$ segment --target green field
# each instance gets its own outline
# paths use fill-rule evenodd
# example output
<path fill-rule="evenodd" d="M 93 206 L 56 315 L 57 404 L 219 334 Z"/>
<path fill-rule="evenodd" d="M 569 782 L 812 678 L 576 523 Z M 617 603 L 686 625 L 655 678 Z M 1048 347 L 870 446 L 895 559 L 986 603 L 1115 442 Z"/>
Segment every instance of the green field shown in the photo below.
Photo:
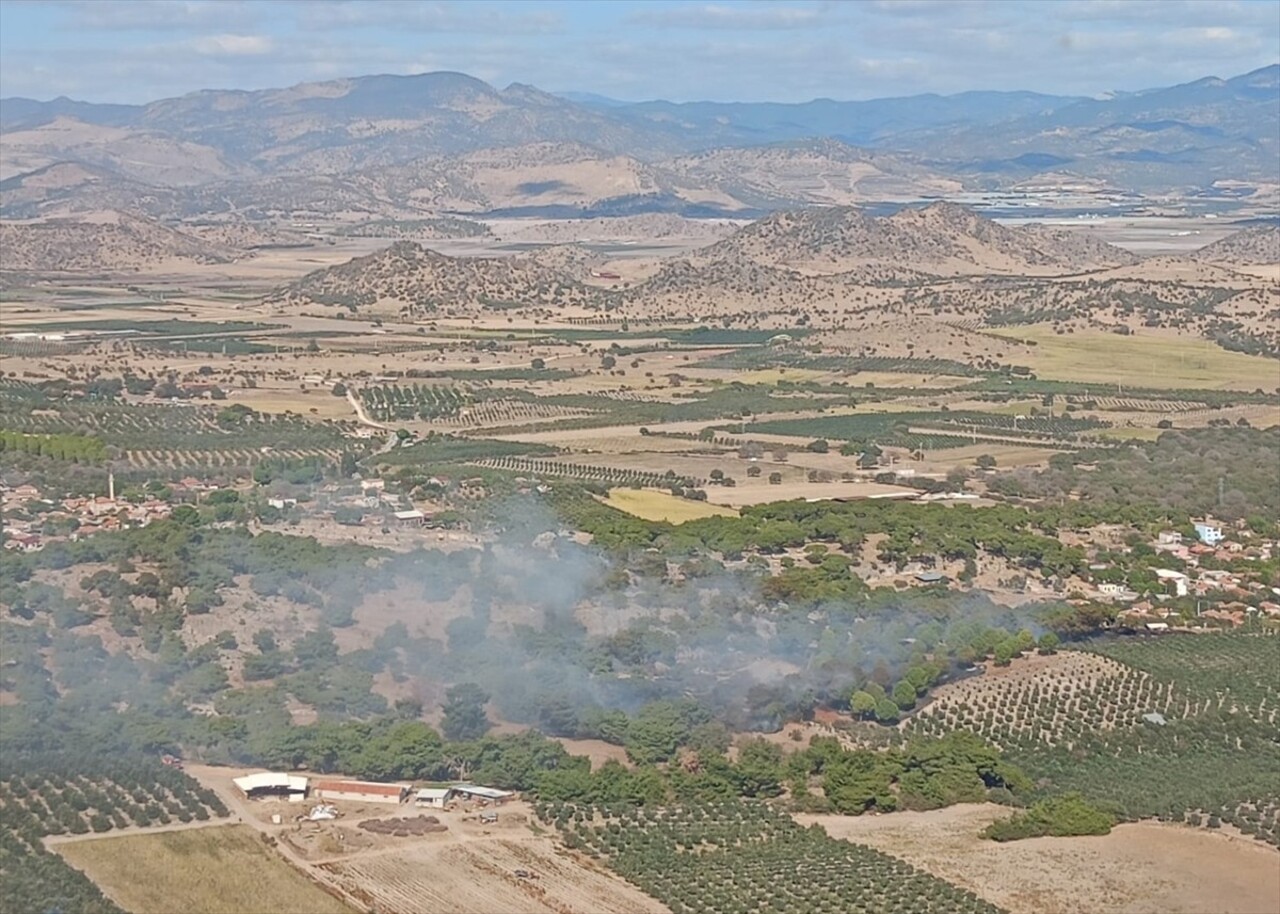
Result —
<path fill-rule="evenodd" d="M 1127 336 L 1103 332 L 1080 332 L 1068 335 L 1057 335 L 1050 326 L 1044 324 L 989 331 L 1005 338 L 1030 341 L 1036 344 L 1026 356 L 1019 356 L 1040 378 L 1116 384 L 1126 387 L 1273 390 L 1280 384 L 1280 363 L 1272 359 L 1227 351 L 1206 340 L 1139 333 Z"/>

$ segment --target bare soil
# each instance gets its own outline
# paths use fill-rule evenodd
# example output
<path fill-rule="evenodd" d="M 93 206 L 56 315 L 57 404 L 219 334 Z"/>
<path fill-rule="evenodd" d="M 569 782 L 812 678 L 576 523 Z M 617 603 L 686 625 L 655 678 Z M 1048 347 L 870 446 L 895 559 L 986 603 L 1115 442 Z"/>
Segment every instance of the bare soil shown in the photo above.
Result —
<path fill-rule="evenodd" d="M 978 837 L 985 825 L 1011 814 L 1009 809 L 991 804 L 967 804 L 930 812 L 856 817 L 825 815 L 797 815 L 801 825 L 819 824 L 834 837 L 866 844 L 904 859 L 941 878 L 968 889 L 1015 914 L 1273 914 L 1280 909 L 1280 852 L 1249 840 L 1175 825 L 1144 822 L 1117 826 L 1110 835 L 1069 838 L 1037 838 L 1001 844 Z"/>

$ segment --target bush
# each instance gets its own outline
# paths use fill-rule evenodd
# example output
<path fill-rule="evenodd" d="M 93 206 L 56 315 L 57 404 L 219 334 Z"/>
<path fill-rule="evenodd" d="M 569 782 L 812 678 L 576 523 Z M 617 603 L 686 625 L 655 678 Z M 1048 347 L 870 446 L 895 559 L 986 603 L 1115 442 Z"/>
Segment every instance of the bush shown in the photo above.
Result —
<path fill-rule="evenodd" d="M 1109 833 L 1116 820 L 1111 814 L 1090 804 L 1078 794 L 1068 794 L 1061 797 L 1044 800 L 1034 804 L 1024 812 L 991 824 L 983 833 L 984 837 L 1001 842 L 1033 837 L 1052 836 L 1104 835 Z"/>

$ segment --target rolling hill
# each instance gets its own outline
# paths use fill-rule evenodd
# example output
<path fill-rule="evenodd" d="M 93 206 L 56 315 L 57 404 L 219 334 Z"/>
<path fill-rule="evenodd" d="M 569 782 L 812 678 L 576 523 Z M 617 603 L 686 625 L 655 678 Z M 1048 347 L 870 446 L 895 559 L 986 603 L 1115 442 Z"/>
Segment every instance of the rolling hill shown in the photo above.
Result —
<path fill-rule="evenodd" d="M 922 208 L 907 208 L 887 217 L 874 217 L 847 206 L 778 212 L 749 225 L 705 252 L 714 259 L 733 255 L 756 263 L 793 269 L 808 274 L 839 274 L 876 264 L 941 276 L 1021 273 L 1047 275 L 1074 273 L 1136 262 L 1134 255 L 1088 237 L 1039 226 L 1005 227 L 954 204 L 938 203 Z"/>
<path fill-rule="evenodd" d="M 601 304 L 608 294 L 588 287 L 566 272 L 531 258 L 448 257 L 414 242 L 398 242 L 383 250 L 342 264 L 314 271 L 268 296 L 264 303 L 276 307 L 295 307 L 313 304 L 357 310 L 391 311 L 417 316 L 436 314 L 473 313 L 484 309 L 499 310 L 509 307 L 579 307 Z"/>
<path fill-rule="evenodd" d="M 1208 263 L 1245 266 L 1254 265 L 1280 265 L 1280 225 L 1272 224 L 1251 227 L 1235 233 L 1195 251 L 1191 256 L 1195 260 Z"/>
<path fill-rule="evenodd" d="M 118 212 L 105 212 L 91 217 L 58 219 L 38 222 L 0 222 L 0 249 L 4 252 L 2 266 L 4 271 L 51 274 L 70 273 L 123 273 L 159 266 L 171 261 L 187 263 L 220 263 L 229 261 L 242 253 L 235 248 L 174 229 L 154 221 Z"/>

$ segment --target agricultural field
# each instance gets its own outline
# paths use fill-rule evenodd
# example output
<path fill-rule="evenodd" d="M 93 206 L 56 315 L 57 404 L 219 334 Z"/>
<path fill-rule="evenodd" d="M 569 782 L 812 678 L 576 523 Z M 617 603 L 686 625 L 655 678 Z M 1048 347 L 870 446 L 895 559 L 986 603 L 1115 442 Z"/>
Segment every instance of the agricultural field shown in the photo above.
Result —
<path fill-rule="evenodd" d="M 116 903 L 131 914 L 171 914 L 177 910 L 206 914 L 256 914 L 265 910 L 282 914 L 353 914 L 356 910 L 327 893 L 267 846 L 259 833 L 245 825 L 223 825 L 197 829 L 109 837 L 57 844 L 57 854 L 88 876 Z"/>
<path fill-rule="evenodd" d="M 735 516 L 737 512 L 728 508 L 673 496 L 669 492 L 640 489 L 616 488 L 611 490 L 604 502 L 610 506 L 646 520 L 663 521 L 675 524 L 710 516 Z"/>
<path fill-rule="evenodd" d="M 1138 332 L 1128 336 L 1098 331 L 1084 331 L 1060 335 L 1048 324 L 995 329 L 990 332 L 1008 339 L 1032 341 L 1036 344 L 1020 360 L 1026 362 L 1038 377 L 1053 380 L 1100 383 L 1127 387 L 1235 389 L 1253 391 L 1256 387 L 1273 392 L 1277 385 L 1277 365 L 1274 359 L 1227 351 L 1206 340 Z"/>
<path fill-rule="evenodd" d="M 819 829 L 803 829 L 786 816 L 763 805 L 734 800 L 654 809 L 629 807 L 585 808 L 549 803 L 542 811 L 543 820 L 556 825 L 568 846 L 605 861 L 612 870 L 668 905 L 675 914 L 726 914 L 743 911 L 769 911 L 784 914 L 869 914 L 890 911 L 948 914 L 995 914 L 1000 908 L 891 856 L 862 845 L 832 839 Z"/>
<path fill-rule="evenodd" d="M 355 855 L 342 860 L 319 864 L 317 868 L 341 890 L 382 914 L 665 914 L 669 909 L 600 867 L 558 849 L 550 839 L 527 835 L 515 838 L 477 837 L 460 840 L 444 837 L 416 840 L 404 848 Z M 535 876 L 516 876 L 517 869 Z"/>
<path fill-rule="evenodd" d="M 148 759 L 97 760 L 79 765 L 55 756 L 37 759 L 8 760 L 0 772 L 0 880 L 6 888 L 0 896 L 0 912 L 19 914 L 55 907 L 98 914 L 113 914 L 120 909 L 79 872 L 68 867 L 46 848 L 46 839 L 56 840 L 56 836 L 85 836 L 108 833 L 117 829 L 206 822 L 228 814 L 219 797 L 181 772 Z"/>
<path fill-rule="evenodd" d="M 1108 836 L 1039 838 L 999 844 L 979 836 L 985 827 L 1011 814 L 1008 808 L 989 804 L 962 804 L 944 809 L 879 816 L 795 815 L 801 826 L 821 826 L 830 836 L 867 845 L 892 855 L 1017 914 L 1097 914 L 1108 911 L 1158 914 L 1253 914 L 1280 909 L 1280 880 L 1276 880 L 1276 851 L 1238 839 L 1166 823 L 1147 822 L 1117 825 Z"/>
<path fill-rule="evenodd" d="M 970 730 L 1001 747 L 1013 760 L 1053 791 L 1075 791 L 1112 806 L 1126 818 L 1156 817 L 1215 828 L 1228 823 L 1259 842 L 1280 846 L 1280 747 L 1273 740 L 1280 718 L 1280 642 L 1275 634 L 1176 635 L 1146 640 L 1101 641 L 1082 650 L 1032 657 L 942 687 L 919 713 L 901 725 L 908 735 L 935 736 L 958 729 Z"/>

